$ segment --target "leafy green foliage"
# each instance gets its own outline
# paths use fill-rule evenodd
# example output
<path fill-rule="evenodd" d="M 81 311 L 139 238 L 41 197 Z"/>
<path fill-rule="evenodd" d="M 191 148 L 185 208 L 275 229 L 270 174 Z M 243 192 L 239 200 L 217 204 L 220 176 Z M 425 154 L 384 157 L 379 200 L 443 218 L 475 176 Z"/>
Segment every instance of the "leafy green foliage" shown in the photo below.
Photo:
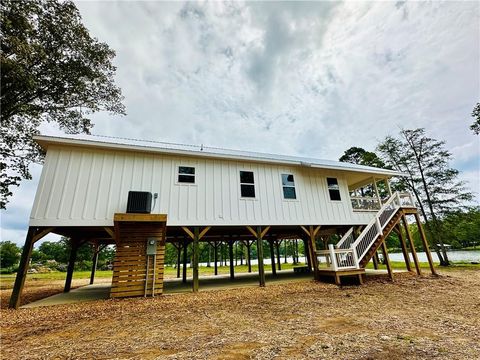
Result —
<path fill-rule="evenodd" d="M 351 147 L 345 151 L 343 155 L 338 160 L 342 162 L 347 162 L 355 164 L 374 167 L 381 168 L 389 168 L 385 163 L 376 153 L 367 151 L 365 149 L 358 147 Z M 376 196 L 373 185 L 367 185 L 360 189 L 362 196 L 368 196 L 372 197 Z M 388 196 L 388 191 L 384 183 L 380 182 L 377 186 L 381 197 L 384 198 Z"/>
<path fill-rule="evenodd" d="M 0 4 L 1 42 L 1 111 L 2 123 L 0 135 L 1 150 L 0 155 L 0 193 L 1 197 L 0 208 L 5 208 L 11 193 L 10 186 L 18 186 L 22 178 L 31 179 L 28 167 L 33 162 L 41 162 L 44 154 L 31 137 L 37 134 L 39 126 L 46 122 L 55 123 L 63 130 L 69 133 L 88 133 L 93 125 L 88 117 L 92 113 L 102 111 L 118 114 L 125 114 L 125 109 L 121 102 L 123 98 L 120 90 L 114 83 L 115 66 L 111 63 L 116 53 L 106 45 L 92 38 L 82 23 L 80 13 L 72 1 L 37 0 L 26 1 L 4 0 Z"/>
<path fill-rule="evenodd" d="M 358 147 L 351 147 L 345 151 L 343 155 L 340 157 L 339 161 L 343 162 L 347 162 L 366 166 L 370 166 L 380 168 L 385 168 L 385 164 L 382 159 L 379 158 L 376 153 L 367 151 L 362 148 Z"/>
<path fill-rule="evenodd" d="M 447 214 L 442 220 L 442 228 L 445 233 L 446 243 L 450 244 L 454 248 L 464 248 L 472 246 L 480 245 L 480 207 L 475 208 L 470 208 L 465 211 L 457 211 Z"/>
<path fill-rule="evenodd" d="M 4 269 L 9 268 L 15 266 L 19 262 L 21 250 L 16 244 L 10 241 L 2 241 L 0 244 L 0 268 Z"/>
<path fill-rule="evenodd" d="M 45 241 L 40 245 L 38 249 L 33 250 L 32 255 L 32 263 L 38 263 L 45 264 L 53 260 L 57 263 L 65 265 L 68 264 L 71 248 L 70 242 L 67 238 L 63 238 L 56 242 Z M 91 268 L 94 251 L 93 246 L 87 243 L 78 248 L 77 252 L 75 269 L 82 270 L 88 270 Z M 101 268 L 105 265 L 113 262 L 115 251 L 113 247 L 107 247 L 99 252 L 98 261 L 98 267 Z M 61 266 L 64 271 L 67 266 Z"/>
<path fill-rule="evenodd" d="M 472 114 L 471 114 L 474 119 L 474 123 L 470 126 L 470 128 L 475 134 L 479 135 L 480 133 L 480 103 L 477 103 L 472 112 Z"/>

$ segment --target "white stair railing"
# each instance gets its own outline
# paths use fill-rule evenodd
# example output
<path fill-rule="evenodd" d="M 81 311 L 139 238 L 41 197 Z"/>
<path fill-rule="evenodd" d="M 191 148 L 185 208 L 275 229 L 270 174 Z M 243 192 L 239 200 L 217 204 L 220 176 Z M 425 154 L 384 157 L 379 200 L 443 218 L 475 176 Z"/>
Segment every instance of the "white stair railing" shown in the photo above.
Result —
<path fill-rule="evenodd" d="M 351 227 L 343 236 L 335 246 L 336 248 L 341 249 L 348 249 L 353 244 L 355 240 L 353 232 L 353 227 Z"/>
<path fill-rule="evenodd" d="M 333 245 L 329 245 L 329 250 L 317 251 L 317 256 L 319 259 L 319 264 L 324 264 L 330 269 L 336 271 L 343 269 L 360 268 L 360 262 L 377 239 L 382 234 L 384 229 L 400 207 L 415 207 L 414 197 L 409 193 L 401 193 L 396 192 L 388 199 L 358 237 L 357 239 L 353 240 L 353 227 L 344 235 L 335 248 Z M 322 258 L 325 258 L 325 262 L 322 262 Z"/>
<path fill-rule="evenodd" d="M 401 207 L 401 203 L 399 193 L 397 192 L 391 196 L 374 217 L 351 246 L 351 247 L 356 253 L 359 263 L 376 240 L 383 232 L 383 230 L 390 220 L 396 213 L 397 209 Z"/>

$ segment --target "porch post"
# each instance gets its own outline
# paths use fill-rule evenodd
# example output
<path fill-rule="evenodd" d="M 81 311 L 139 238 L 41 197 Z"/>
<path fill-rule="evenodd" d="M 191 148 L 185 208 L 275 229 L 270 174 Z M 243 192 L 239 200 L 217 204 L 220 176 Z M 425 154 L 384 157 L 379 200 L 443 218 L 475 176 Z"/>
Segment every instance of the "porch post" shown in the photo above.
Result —
<path fill-rule="evenodd" d="M 374 268 L 376 270 L 378 270 L 378 263 L 377 252 L 375 251 L 374 255 L 372 257 Z"/>
<path fill-rule="evenodd" d="M 20 262 L 10 300 L 9 304 L 9 308 L 18 309 L 20 304 L 21 296 L 23 289 L 26 277 L 30 259 L 33 248 L 34 241 L 34 237 L 36 229 L 32 227 L 29 227 L 26 238 L 21 257 Z"/>
<path fill-rule="evenodd" d="M 183 258 L 182 277 L 182 282 L 185 283 L 187 282 L 187 265 L 188 247 L 188 241 L 186 237 L 184 237 L 183 252 Z"/>
<path fill-rule="evenodd" d="M 259 276 L 259 282 L 261 287 L 265 287 L 265 276 L 263 258 L 263 247 L 262 228 L 258 225 L 256 229 L 257 233 L 257 256 Z"/>
<path fill-rule="evenodd" d="M 176 244 L 177 252 L 177 278 L 180 278 L 180 274 L 181 258 L 181 253 L 182 245 L 180 241 Z"/>
<path fill-rule="evenodd" d="M 375 191 L 380 207 L 382 206 L 382 203 L 380 195 L 378 189 L 377 185 L 376 180 L 377 179 L 373 178 L 373 183 Z"/>
<path fill-rule="evenodd" d="M 389 180 L 390 179 L 386 178 L 384 180 L 386 184 L 387 190 L 389 194 L 390 198 L 391 197 L 393 193 L 392 192 L 390 185 Z"/>
<path fill-rule="evenodd" d="M 274 246 L 273 241 L 275 240 L 270 239 L 269 242 L 270 249 L 271 263 L 272 273 L 275 277 L 276 275 L 276 270 L 275 257 Z"/>
<path fill-rule="evenodd" d="M 407 247 L 406 244 L 405 239 L 401 230 L 400 224 L 396 226 L 397 230 L 397 233 L 399 237 L 402 250 L 407 270 L 409 271 L 413 271 L 411 269 L 411 265 Z"/>
<path fill-rule="evenodd" d="M 415 248 L 412 236 L 409 229 L 407 220 L 405 215 L 403 213 L 402 218 L 402 219 L 406 233 L 407 239 L 408 239 L 414 262 L 416 269 L 418 275 L 421 275 L 421 270 Z"/>
<path fill-rule="evenodd" d="M 214 241 L 214 275 L 218 275 L 218 245 L 216 241 Z"/>
<path fill-rule="evenodd" d="M 394 281 L 393 275 L 393 271 L 391 265 L 390 259 L 389 258 L 386 244 L 385 239 L 381 244 L 383 255 L 386 261 L 386 263 L 388 274 L 392 282 L 393 281 Z"/>
<path fill-rule="evenodd" d="M 71 288 L 71 284 L 73 276 L 74 268 L 78 247 L 80 246 L 79 241 L 73 238 L 70 239 L 71 244 L 71 248 L 69 261 L 67 269 L 66 282 L 65 280 L 64 293 L 65 293 L 69 292 Z"/>
<path fill-rule="evenodd" d="M 424 230 L 419 216 L 418 213 L 414 213 L 417 224 L 421 237 L 424 248 L 425 253 L 426 253 L 430 268 L 433 275 L 437 275 L 433 262 Z"/>
<path fill-rule="evenodd" d="M 246 244 L 247 250 L 247 254 L 248 268 L 248 272 L 250 273 L 252 272 L 251 261 L 251 244 L 249 240 L 247 240 L 247 246 Z"/>
<path fill-rule="evenodd" d="M 199 229 L 197 225 L 196 227 L 195 225 L 193 235 L 194 233 L 193 242 L 193 257 L 192 261 L 193 269 L 193 292 L 198 292 L 199 286 Z"/>
<path fill-rule="evenodd" d="M 276 254 L 277 258 L 277 263 L 278 269 L 280 272 L 281 268 L 280 253 L 280 244 L 278 239 L 275 239 Z"/>
<path fill-rule="evenodd" d="M 233 253 L 233 240 L 229 239 L 229 247 L 230 269 L 230 279 L 233 280 L 234 280 L 234 270 Z"/>
<path fill-rule="evenodd" d="M 94 252 L 92 260 L 92 266 L 90 280 L 90 284 L 93 284 L 94 282 L 95 274 L 97 266 L 98 259 L 99 253 L 99 248 L 98 243 L 95 243 L 94 248 Z"/>
<path fill-rule="evenodd" d="M 308 240 L 304 239 L 303 238 L 304 244 L 304 251 L 306 258 L 307 265 L 309 269 L 313 271 L 312 266 L 312 264 L 310 254 L 310 249 L 308 244 Z"/>

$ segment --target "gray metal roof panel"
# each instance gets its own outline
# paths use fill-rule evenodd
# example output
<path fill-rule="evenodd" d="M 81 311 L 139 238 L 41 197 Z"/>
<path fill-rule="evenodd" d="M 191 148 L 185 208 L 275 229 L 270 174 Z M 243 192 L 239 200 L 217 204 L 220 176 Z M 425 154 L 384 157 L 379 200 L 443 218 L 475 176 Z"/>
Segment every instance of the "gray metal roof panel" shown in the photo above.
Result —
<path fill-rule="evenodd" d="M 148 140 L 142 140 L 98 135 L 76 134 L 64 134 L 60 135 L 38 135 L 33 138 L 41 145 L 47 147 L 49 143 L 75 144 L 86 146 L 93 146 L 130 148 L 137 150 L 162 152 L 171 153 L 179 153 L 192 156 L 213 157 L 218 157 L 230 159 L 280 163 L 349 171 L 371 173 L 392 176 L 406 176 L 403 173 L 387 169 L 384 169 L 337 161 L 296 156 L 273 154 L 248 151 L 227 149 L 200 145 L 193 145 L 172 143 Z"/>

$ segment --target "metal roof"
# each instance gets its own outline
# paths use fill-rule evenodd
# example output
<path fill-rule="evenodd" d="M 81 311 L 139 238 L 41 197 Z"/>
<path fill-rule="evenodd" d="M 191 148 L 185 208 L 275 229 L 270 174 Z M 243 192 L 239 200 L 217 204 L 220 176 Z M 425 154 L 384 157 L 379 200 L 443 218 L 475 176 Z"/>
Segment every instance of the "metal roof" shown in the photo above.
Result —
<path fill-rule="evenodd" d="M 201 145 L 193 145 L 172 143 L 155 141 L 96 135 L 76 134 L 62 134 L 61 136 L 57 135 L 40 135 L 34 136 L 34 140 L 46 150 L 50 144 L 77 145 L 76 146 L 96 147 L 147 152 L 163 153 L 198 157 L 217 158 L 248 161 L 272 163 L 339 170 L 375 174 L 389 177 L 394 176 L 404 176 L 407 174 L 391 170 L 372 167 L 337 161 L 295 156 L 264 153 L 220 148 Z"/>

